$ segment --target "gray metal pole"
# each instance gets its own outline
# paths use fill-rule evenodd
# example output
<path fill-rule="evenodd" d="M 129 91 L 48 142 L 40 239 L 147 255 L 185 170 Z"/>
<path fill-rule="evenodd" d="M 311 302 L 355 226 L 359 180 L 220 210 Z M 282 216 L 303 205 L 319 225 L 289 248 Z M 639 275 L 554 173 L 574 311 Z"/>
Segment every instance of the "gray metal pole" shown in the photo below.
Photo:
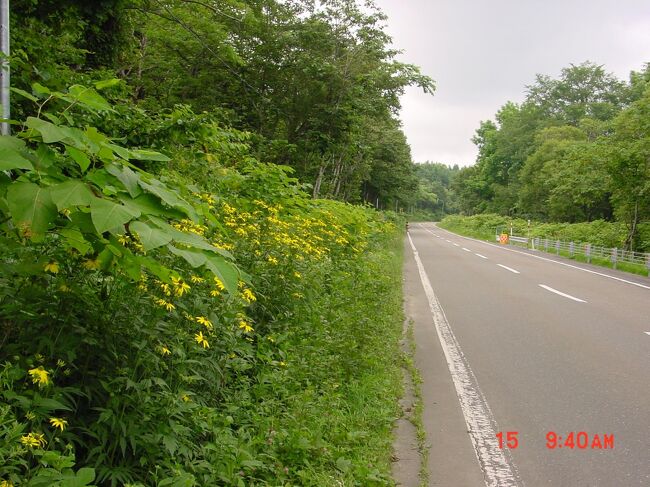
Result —
<path fill-rule="evenodd" d="M 9 0 L 0 0 L 0 45 L 3 56 L 2 65 L 0 72 L 1 86 L 0 104 L 2 105 L 2 118 L 7 121 L 0 123 L 0 131 L 2 135 L 10 135 L 10 125 L 8 121 L 10 118 L 10 68 L 9 64 L 10 46 L 10 28 L 9 17 L 10 13 L 9 4 Z"/>

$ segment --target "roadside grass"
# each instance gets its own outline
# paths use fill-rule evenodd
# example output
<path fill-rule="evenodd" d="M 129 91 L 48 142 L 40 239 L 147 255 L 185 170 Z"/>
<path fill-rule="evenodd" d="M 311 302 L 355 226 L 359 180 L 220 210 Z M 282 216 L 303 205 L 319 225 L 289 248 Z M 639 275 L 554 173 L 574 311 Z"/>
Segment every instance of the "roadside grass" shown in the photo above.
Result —
<path fill-rule="evenodd" d="M 427 437 L 423 422 L 423 417 L 422 378 L 419 370 L 415 364 L 415 359 L 416 347 L 414 333 L 414 324 L 412 320 L 409 320 L 406 336 L 406 340 L 407 348 L 404 359 L 405 366 L 410 376 L 415 400 L 413 406 L 413 412 L 408 418 L 415 428 L 418 448 L 418 452 L 420 456 L 420 468 L 419 473 L 420 487 L 427 487 L 429 484 L 429 472 L 428 463 L 430 446 L 427 441 Z"/>
<path fill-rule="evenodd" d="M 399 348 L 403 320 L 401 275 L 402 261 L 401 233 L 388 241 L 369 250 L 353 267 L 347 266 L 322 277 L 335 292 L 323 293 L 298 313 L 307 323 L 291 338 L 298 346 L 294 357 L 288 356 L 287 384 L 291 398 L 286 412 L 276 418 L 274 437 L 282 439 L 291 451 L 291 477 L 300 479 L 300 485 L 319 486 L 355 486 L 394 485 L 390 473 L 393 422 L 400 415 L 398 402 L 402 392 L 401 355 Z"/>
<path fill-rule="evenodd" d="M 495 241 L 495 231 L 494 220 L 486 224 L 477 224 L 477 220 L 471 220 L 470 217 L 463 218 L 455 215 L 453 218 L 448 218 L 437 224 L 441 228 L 465 236 L 491 242 Z M 618 262 L 616 268 L 618 270 L 646 277 L 650 275 L 648 269 L 645 265 L 622 262 Z M 547 252 L 544 247 L 536 249 L 552 255 L 558 255 L 579 262 L 588 263 L 587 257 L 583 254 L 579 253 L 572 255 L 566 250 L 560 250 L 559 253 L 550 247 Z M 610 259 L 594 256 L 589 263 L 606 268 L 615 269 Z"/>

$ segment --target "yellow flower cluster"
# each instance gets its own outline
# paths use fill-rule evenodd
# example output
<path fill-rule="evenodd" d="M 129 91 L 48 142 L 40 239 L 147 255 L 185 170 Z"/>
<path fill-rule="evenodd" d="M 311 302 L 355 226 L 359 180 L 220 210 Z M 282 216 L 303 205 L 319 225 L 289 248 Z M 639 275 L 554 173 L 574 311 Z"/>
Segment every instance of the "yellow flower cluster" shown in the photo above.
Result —
<path fill-rule="evenodd" d="M 20 441 L 23 445 L 32 448 L 43 448 L 48 444 L 43 434 L 30 432 L 26 435 L 21 436 Z"/>
<path fill-rule="evenodd" d="M 242 299 L 248 303 L 251 303 L 257 300 L 255 296 L 250 289 L 246 288 L 242 291 L 241 295 Z"/>
<path fill-rule="evenodd" d="M 41 386 L 45 386 L 50 385 L 51 381 L 49 377 L 50 373 L 41 366 L 37 368 L 33 368 L 28 371 L 29 374 L 32 378 L 32 382 Z"/>
<path fill-rule="evenodd" d="M 118 242 L 125 247 L 133 248 L 131 249 L 142 252 L 144 251 L 144 248 L 136 235 L 128 235 L 122 234 L 117 236 Z"/>
<path fill-rule="evenodd" d="M 204 236 L 208 229 L 205 225 L 198 224 L 188 219 L 183 219 L 179 222 L 176 222 L 172 224 L 175 228 L 183 232 L 188 233 L 192 233 L 200 236 Z"/>
<path fill-rule="evenodd" d="M 57 274 L 59 271 L 59 264 L 54 261 L 50 261 L 52 262 L 48 262 L 44 267 L 44 270 L 53 274 Z"/>
<path fill-rule="evenodd" d="M 172 311 L 177 308 L 174 304 L 163 299 L 158 298 L 154 298 L 155 303 L 164 308 L 168 311 Z"/>
<path fill-rule="evenodd" d="M 177 277 L 171 277 L 172 283 L 174 287 L 174 293 L 175 295 L 180 297 L 181 296 L 190 290 L 190 286 L 181 279 Z"/>

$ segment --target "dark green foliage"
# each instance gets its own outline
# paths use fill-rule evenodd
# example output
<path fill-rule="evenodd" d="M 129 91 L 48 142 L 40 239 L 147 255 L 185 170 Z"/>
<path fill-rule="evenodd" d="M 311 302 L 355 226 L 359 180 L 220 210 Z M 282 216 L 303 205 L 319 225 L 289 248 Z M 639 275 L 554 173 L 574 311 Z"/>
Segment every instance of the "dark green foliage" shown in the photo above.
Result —
<path fill-rule="evenodd" d="M 535 84 L 528 87 L 526 100 L 520 106 L 509 102 L 496 114 L 496 121 L 482 121 L 474 139 L 479 149 L 476 166 L 461 169 L 453 184 L 460 211 L 466 214 L 489 212 L 548 221 L 577 222 L 601 219 L 622 221 L 628 227 L 625 248 L 637 248 L 641 240 L 638 234 L 639 223 L 650 218 L 647 186 L 649 180 L 647 111 L 649 83 L 648 66 L 642 72 L 633 72 L 627 85 L 606 72 L 603 67 L 587 63 L 563 69 L 559 80 L 539 75 Z"/>

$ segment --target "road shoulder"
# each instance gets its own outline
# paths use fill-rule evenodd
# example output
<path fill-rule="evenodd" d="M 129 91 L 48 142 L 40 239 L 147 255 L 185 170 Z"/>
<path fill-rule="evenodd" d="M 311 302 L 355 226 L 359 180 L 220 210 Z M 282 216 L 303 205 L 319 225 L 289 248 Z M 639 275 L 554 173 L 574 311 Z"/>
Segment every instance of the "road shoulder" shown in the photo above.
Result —
<path fill-rule="evenodd" d="M 434 325 L 426 296 L 421 283 L 416 263 L 407 239 L 406 241 L 403 277 L 404 281 L 405 311 L 406 318 L 413 321 L 416 348 L 415 353 L 415 365 L 419 369 L 422 380 L 423 416 L 423 423 L 430 447 L 428 460 L 430 485 L 479 487 L 486 484 L 470 439 L 453 382 Z"/>

